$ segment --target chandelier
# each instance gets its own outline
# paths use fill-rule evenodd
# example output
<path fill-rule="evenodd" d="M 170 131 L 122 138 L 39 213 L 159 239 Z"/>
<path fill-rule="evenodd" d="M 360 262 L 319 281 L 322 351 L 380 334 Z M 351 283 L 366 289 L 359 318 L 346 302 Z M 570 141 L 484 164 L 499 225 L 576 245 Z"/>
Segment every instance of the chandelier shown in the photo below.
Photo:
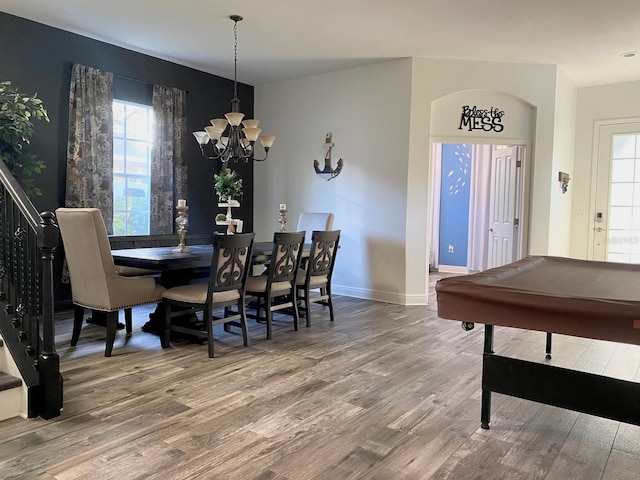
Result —
<path fill-rule="evenodd" d="M 219 118 L 210 120 L 211 125 L 204 127 L 204 131 L 197 131 L 193 133 L 200 147 L 203 156 L 211 160 L 219 159 L 226 165 L 231 159 L 235 162 L 242 160 L 246 163 L 251 158 L 256 161 L 263 161 L 267 159 L 268 153 L 276 138 L 270 135 L 260 135 L 261 130 L 258 126 L 259 120 L 253 119 L 243 120 L 244 114 L 239 111 L 239 100 L 237 96 L 237 23 L 244 18 L 238 15 L 233 15 L 229 17 L 234 23 L 233 31 L 234 37 L 234 95 L 231 102 L 232 108 L 231 112 L 227 113 L 224 118 Z M 266 153 L 263 159 L 252 157 L 255 142 L 259 139 Z M 211 156 L 205 152 L 205 144 L 212 143 Z"/>

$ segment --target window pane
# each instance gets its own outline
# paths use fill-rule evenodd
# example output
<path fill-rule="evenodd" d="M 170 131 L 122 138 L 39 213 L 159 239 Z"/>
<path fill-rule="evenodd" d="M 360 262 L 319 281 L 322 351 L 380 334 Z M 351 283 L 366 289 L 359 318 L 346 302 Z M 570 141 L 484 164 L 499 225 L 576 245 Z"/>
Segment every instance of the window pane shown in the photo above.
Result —
<path fill-rule="evenodd" d="M 125 173 L 125 159 L 124 140 L 120 138 L 116 138 L 114 134 L 113 149 L 114 149 L 113 154 L 113 173 Z"/>
<path fill-rule="evenodd" d="M 126 154 L 126 174 L 147 175 L 149 170 L 149 145 L 145 142 L 127 140 L 126 145 L 127 149 Z"/>
<path fill-rule="evenodd" d="M 633 203 L 634 183 L 620 183 L 616 184 L 611 184 L 611 206 L 621 206 L 632 205 Z"/>
<path fill-rule="evenodd" d="M 631 263 L 630 261 L 630 257 L 628 254 L 624 254 L 608 253 L 607 260 L 611 262 L 626 263 Z"/>
<path fill-rule="evenodd" d="M 623 182 L 627 182 L 634 177 L 634 161 L 630 159 L 624 160 L 612 160 L 611 179 L 611 183 Z"/>
<path fill-rule="evenodd" d="M 130 178 L 127 185 L 126 194 L 129 206 L 134 209 L 148 209 L 150 197 L 149 194 L 149 182 L 147 178 Z"/>
<path fill-rule="evenodd" d="M 130 211 L 127 220 L 127 235 L 143 235 L 148 234 L 149 214 L 141 211 Z"/>
<path fill-rule="evenodd" d="M 613 153 L 612 158 L 616 159 L 627 158 L 634 158 L 635 154 L 636 135 L 614 135 L 613 140 Z"/>
<path fill-rule="evenodd" d="M 640 183 L 634 183 L 634 192 L 633 203 L 631 203 L 635 206 L 640 206 Z"/>
<path fill-rule="evenodd" d="M 632 255 L 640 255 L 640 231 L 636 230 L 632 230 L 629 234 L 628 240 L 630 244 L 630 251 Z"/>
<path fill-rule="evenodd" d="M 113 220 L 113 235 L 126 235 L 126 230 L 125 226 L 126 214 L 125 212 L 118 212 L 114 211 Z"/>
<path fill-rule="evenodd" d="M 126 208 L 125 197 L 126 180 L 124 176 L 118 176 L 114 175 L 113 188 L 113 206 L 114 210 L 123 210 Z"/>
<path fill-rule="evenodd" d="M 640 230 L 640 209 L 638 208 L 633 208 L 632 219 L 631 225 L 631 229 L 636 230 Z"/>
<path fill-rule="evenodd" d="M 148 108 L 138 107 L 129 105 L 127 109 L 127 119 L 126 134 L 127 138 L 148 141 L 150 136 L 149 133 L 149 121 Z"/>
<path fill-rule="evenodd" d="M 122 137 L 124 134 L 125 108 L 124 104 L 120 103 L 114 101 L 113 106 L 113 119 L 114 137 Z"/>
<path fill-rule="evenodd" d="M 622 230 L 626 228 L 631 224 L 632 216 L 632 207 L 610 207 L 610 223 L 609 228 L 612 230 Z"/>

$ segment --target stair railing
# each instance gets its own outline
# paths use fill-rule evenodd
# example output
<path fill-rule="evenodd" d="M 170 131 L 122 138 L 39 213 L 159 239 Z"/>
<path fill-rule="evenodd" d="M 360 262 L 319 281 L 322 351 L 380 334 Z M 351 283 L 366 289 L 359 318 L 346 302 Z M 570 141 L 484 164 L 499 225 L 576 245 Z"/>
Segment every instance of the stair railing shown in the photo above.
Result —
<path fill-rule="evenodd" d="M 58 244 L 58 230 L 53 212 L 39 214 L 4 162 L 0 161 L 0 331 L 27 387 L 27 416 L 31 418 L 39 416 L 47 419 L 59 416 L 62 408 L 62 379 L 59 366 L 59 357 L 55 349 L 53 277 L 53 265 L 54 251 Z"/>

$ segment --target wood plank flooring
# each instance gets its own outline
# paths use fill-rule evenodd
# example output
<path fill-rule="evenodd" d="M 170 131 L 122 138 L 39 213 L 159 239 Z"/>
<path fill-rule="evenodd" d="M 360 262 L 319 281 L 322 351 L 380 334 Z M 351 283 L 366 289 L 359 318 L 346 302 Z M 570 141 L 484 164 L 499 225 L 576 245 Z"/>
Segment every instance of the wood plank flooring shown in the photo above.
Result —
<path fill-rule="evenodd" d="M 207 346 L 181 340 L 162 350 L 158 337 L 140 331 L 150 308 L 134 308 L 134 334 L 125 345 L 123 330 L 118 333 L 112 358 L 104 358 L 105 329 L 86 324 L 77 347 L 69 347 L 72 312 L 59 313 L 56 336 L 65 384 L 64 410 L 61 417 L 50 421 L 13 419 L 0 422 L 0 479 L 228 479 L 232 480 L 449 479 L 637 479 L 640 475 L 640 428 L 494 393 L 491 430 L 480 430 L 480 377 L 483 327 L 465 333 L 457 322 L 438 319 L 432 291 L 431 305 L 408 307 L 336 296 L 336 322 L 329 323 L 327 308 L 312 306 L 312 326 L 295 332 L 286 316 L 277 316 L 272 341 L 265 340 L 265 326 L 250 320 L 250 347 L 242 347 L 241 335 L 215 327 L 216 359 L 207 358 Z M 640 381 L 640 348 L 555 335 L 553 364 Z M 544 334 L 497 327 L 496 352 L 544 362 Z"/>

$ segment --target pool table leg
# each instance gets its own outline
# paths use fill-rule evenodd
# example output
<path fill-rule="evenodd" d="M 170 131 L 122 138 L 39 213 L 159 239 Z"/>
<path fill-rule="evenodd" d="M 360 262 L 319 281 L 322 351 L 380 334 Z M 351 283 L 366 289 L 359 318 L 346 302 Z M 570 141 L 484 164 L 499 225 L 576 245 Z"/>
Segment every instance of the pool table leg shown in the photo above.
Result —
<path fill-rule="evenodd" d="M 548 332 L 546 334 L 546 354 L 545 358 L 549 361 L 552 357 L 551 355 L 552 349 L 552 333 Z"/>
<path fill-rule="evenodd" d="M 489 429 L 491 404 L 491 391 L 485 386 L 483 380 L 481 406 L 481 429 Z M 488 355 L 493 355 L 493 343 L 494 325 L 485 325 L 484 349 L 483 362 L 483 379 L 484 377 L 484 371 L 485 367 L 484 362 L 484 358 Z"/>

